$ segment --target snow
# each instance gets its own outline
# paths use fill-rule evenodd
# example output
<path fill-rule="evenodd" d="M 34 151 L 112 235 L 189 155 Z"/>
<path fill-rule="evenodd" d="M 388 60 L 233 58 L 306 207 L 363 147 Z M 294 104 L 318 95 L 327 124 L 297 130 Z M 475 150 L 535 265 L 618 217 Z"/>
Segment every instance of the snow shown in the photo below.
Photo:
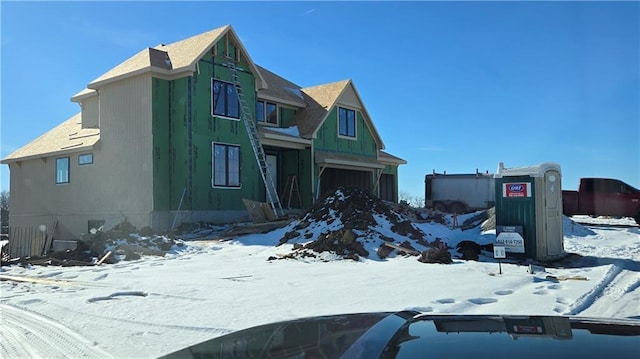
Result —
<path fill-rule="evenodd" d="M 502 274 L 498 274 L 498 263 L 486 253 L 476 262 L 457 259 L 450 265 L 420 263 L 414 256 L 395 256 L 384 259 L 336 260 L 336 256 L 324 255 L 325 262 L 312 258 L 267 261 L 268 257 L 290 252 L 294 243 L 277 245 L 290 226 L 264 234 L 245 235 L 231 241 L 191 240 L 179 251 L 171 251 L 164 257 L 144 256 L 139 260 L 89 267 L 3 266 L 0 276 L 37 279 L 36 283 L 7 280 L 0 281 L 2 320 L 0 339 L 1 357 L 103 357 L 153 358 L 235 330 L 281 320 L 328 314 L 411 309 L 432 313 L 569 315 L 616 317 L 640 317 L 640 228 L 627 219 L 600 219 L 593 225 L 583 225 L 565 218 L 565 251 L 583 256 L 576 264 L 559 267 L 536 266 L 533 274 L 528 271 L 530 265 L 502 262 Z M 446 217 L 446 224 L 416 223 L 431 239 L 440 238 L 451 247 L 464 239 L 491 244 L 495 239 L 495 231 L 484 232 L 478 227 L 469 230 L 451 229 L 451 217 Z M 574 278 L 566 280 L 554 280 L 549 276 Z M 462 223 L 468 217 L 459 215 L 458 222 Z"/>
<path fill-rule="evenodd" d="M 302 93 L 300 89 L 296 88 L 289 88 L 291 87 L 287 88 L 286 89 L 291 92 L 295 95 L 301 99 L 304 99 Z"/>
<path fill-rule="evenodd" d="M 300 134 L 297 126 L 293 126 L 284 128 L 269 127 L 268 129 L 273 132 L 276 132 L 295 137 L 300 137 Z"/>

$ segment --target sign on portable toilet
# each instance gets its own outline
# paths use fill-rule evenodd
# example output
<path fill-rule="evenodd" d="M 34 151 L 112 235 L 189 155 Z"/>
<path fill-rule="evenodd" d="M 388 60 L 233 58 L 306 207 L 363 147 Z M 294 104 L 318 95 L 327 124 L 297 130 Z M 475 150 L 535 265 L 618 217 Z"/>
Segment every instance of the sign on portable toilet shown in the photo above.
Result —
<path fill-rule="evenodd" d="M 505 168 L 502 161 L 495 176 L 496 196 L 496 245 L 504 246 L 507 253 L 514 257 L 518 256 L 541 261 L 550 261 L 564 257 L 563 236 L 561 175 L 560 164 L 548 162 L 532 166 L 512 168 Z"/>

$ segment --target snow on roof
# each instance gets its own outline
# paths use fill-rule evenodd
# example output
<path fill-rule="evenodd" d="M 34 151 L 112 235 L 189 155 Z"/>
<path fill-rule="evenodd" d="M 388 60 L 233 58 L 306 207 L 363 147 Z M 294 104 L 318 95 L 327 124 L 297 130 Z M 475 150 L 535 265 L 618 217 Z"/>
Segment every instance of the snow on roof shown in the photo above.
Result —
<path fill-rule="evenodd" d="M 292 93 L 296 96 L 303 100 L 304 100 L 301 90 L 298 88 L 293 88 L 287 87 L 289 88 L 284 88 L 287 90 Z"/>
<path fill-rule="evenodd" d="M 267 127 L 265 128 L 266 130 L 279 133 L 295 137 L 300 137 L 300 133 L 297 126 L 290 126 L 292 127 L 283 128 L 271 127 Z"/>

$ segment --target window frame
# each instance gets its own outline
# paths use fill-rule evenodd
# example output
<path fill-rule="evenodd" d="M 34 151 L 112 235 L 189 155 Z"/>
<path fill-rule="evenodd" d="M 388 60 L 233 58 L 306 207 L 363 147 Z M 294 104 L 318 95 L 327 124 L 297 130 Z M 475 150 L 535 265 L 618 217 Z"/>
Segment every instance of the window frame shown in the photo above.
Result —
<path fill-rule="evenodd" d="M 357 140 L 357 110 L 348 107 L 338 106 L 337 113 L 337 129 L 338 137 L 340 138 L 352 140 Z M 342 128 L 341 124 L 342 118 L 341 114 L 343 109 L 345 112 L 346 119 L 348 122 L 348 115 L 351 111 L 353 114 L 353 135 L 349 135 L 349 122 L 346 123 L 346 132 L 344 135 L 342 132 Z"/>
<path fill-rule="evenodd" d="M 211 175 L 212 173 L 211 184 L 212 188 L 235 189 L 241 188 L 241 146 L 236 144 L 231 144 L 219 142 L 212 142 L 211 152 L 212 158 L 212 162 Z M 218 146 L 224 149 L 224 162 L 222 170 L 224 178 L 223 183 L 218 182 L 219 177 L 217 175 L 217 166 L 219 166 L 218 160 L 216 157 L 216 147 Z M 229 148 L 237 149 L 237 164 L 236 162 L 231 170 L 230 167 L 230 155 Z M 233 178 L 231 171 L 235 171 L 235 178 Z M 237 182 L 233 183 L 231 182 L 235 179 Z"/>
<path fill-rule="evenodd" d="M 211 78 L 211 117 L 217 117 L 239 121 L 241 118 L 241 111 L 239 97 L 237 93 L 237 89 L 233 83 L 214 78 Z M 216 92 L 215 90 L 216 86 L 216 82 L 223 85 L 224 91 L 223 90 L 224 98 L 223 97 L 224 104 L 224 108 L 223 113 L 216 113 L 217 109 Z M 235 94 L 235 98 L 237 102 L 237 118 L 230 112 L 228 95 L 229 93 L 228 87 L 232 87 Z"/>
<path fill-rule="evenodd" d="M 279 126 L 280 121 L 279 110 L 280 106 L 276 103 L 261 99 L 256 99 L 256 121 L 261 124 L 269 126 Z M 268 113 L 270 113 L 268 110 L 271 105 L 275 114 L 275 122 L 269 121 Z M 260 112 L 259 108 L 258 103 L 262 104 Z M 261 111 L 262 119 L 261 120 L 259 115 Z"/>
<path fill-rule="evenodd" d="M 94 162 L 94 158 L 93 153 L 87 153 L 83 154 L 79 154 L 78 157 L 78 164 L 79 166 L 83 166 L 92 165 Z M 81 162 L 81 158 L 85 157 L 90 156 L 90 162 Z"/>
<path fill-rule="evenodd" d="M 55 181 L 56 185 L 61 184 L 66 184 L 70 183 L 70 158 L 71 157 L 68 156 L 64 157 L 58 157 L 56 158 L 55 167 Z M 63 178 L 59 175 L 61 174 L 60 163 L 61 160 L 66 160 L 66 171 L 62 172 L 62 173 L 66 172 L 66 178 Z"/>
<path fill-rule="evenodd" d="M 87 221 L 87 225 L 88 229 L 87 228 L 87 233 L 90 233 L 95 234 L 91 232 L 93 228 L 94 229 L 97 231 L 101 231 L 106 222 L 105 220 L 99 220 L 91 219 Z"/>

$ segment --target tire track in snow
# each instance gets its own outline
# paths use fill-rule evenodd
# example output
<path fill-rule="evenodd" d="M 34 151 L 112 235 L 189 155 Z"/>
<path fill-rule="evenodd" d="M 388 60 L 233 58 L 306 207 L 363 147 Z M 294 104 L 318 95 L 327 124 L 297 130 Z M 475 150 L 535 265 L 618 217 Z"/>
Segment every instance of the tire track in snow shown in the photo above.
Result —
<path fill-rule="evenodd" d="M 2 326 L 0 332 L 0 352 L 3 358 L 107 358 L 111 356 L 96 347 L 88 340 L 78 333 L 61 324 L 35 313 L 2 303 L 0 307 L 2 315 Z"/>
<path fill-rule="evenodd" d="M 214 333 L 220 335 L 230 333 L 234 331 L 234 329 L 202 326 L 193 326 L 173 324 L 153 322 L 142 320 L 131 319 L 120 317 L 115 317 L 111 315 L 104 315 L 93 312 L 86 312 L 67 307 L 51 301 L 48 305 L 55 306 L 70 313 L 81 315 L 87 318 L 91 317 L 101 321 L 105 326 L 107 321 L 116 322 L 113 326 L 123 323 L 132 324 L 137 327 L 149 329 L 149 328 L 180 330 L 190 332 L 195 332 Z M 153 295 L 157 293 L 149 293 Z"/>
<path fill-rule="evenodd" d="M 623 267 L 613 264 L 597 284 L 590 290 L 577 299 L 564 314 L 567 315 L 577 315 L 594 305 L 594 303 L 614 286 L 613 282 L 618 275 L 623 271 Z"/>

